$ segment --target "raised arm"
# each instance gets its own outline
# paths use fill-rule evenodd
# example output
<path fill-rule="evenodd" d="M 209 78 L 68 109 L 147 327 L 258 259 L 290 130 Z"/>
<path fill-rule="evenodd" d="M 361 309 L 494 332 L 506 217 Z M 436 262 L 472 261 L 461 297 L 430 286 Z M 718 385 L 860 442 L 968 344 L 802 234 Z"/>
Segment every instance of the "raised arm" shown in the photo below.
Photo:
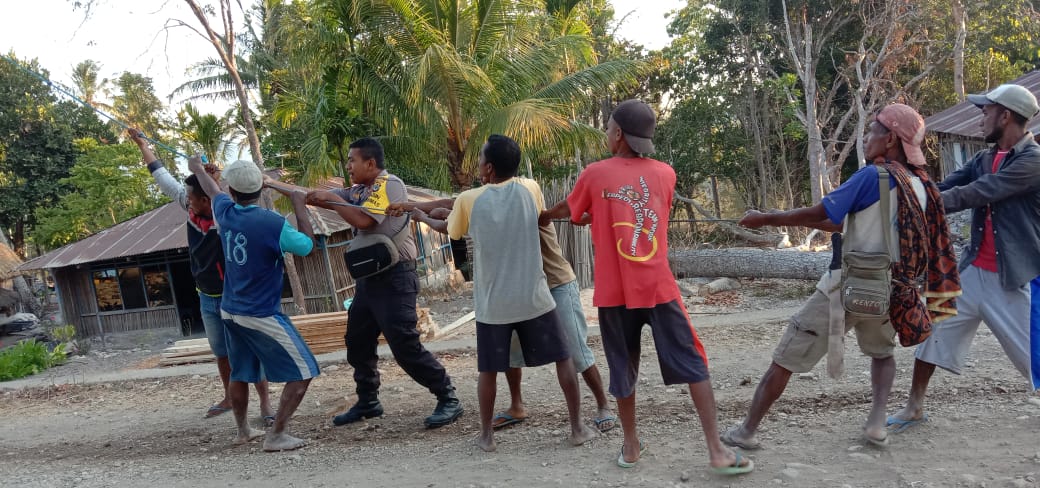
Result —
<path fill-rule="evenodd" d="M 314 234 L 312 226 L 306 206 L 307 193 L 301 190 L 295 190 L 289 195 L 292 202 L 297 224 L 297 230 L 311 239 L 313 244 Z"/>
<path fill-rule="evenodd" d="M 136 129 L 128 129 L 127 133 L 129 138 L 137 145 L 142 155 L 142 159 L 151 174 L 155 180 L 161 192 L 179 204 L 183 209 L 187 210 L 187 191 L 183 184 L 176 180 L 166 169 L 161 160 L 158 160 L 154 153 L 150 148 L 148 142 L 140 131 Z"/>
<path fill-rule="evenodd" d="M 218 184 L 210 175 L 206 167 L 198 154 L 189 158 L 188 163 L 189 170 L 196 176 L 202 189 L 211 199 L 222 192 Z"/>

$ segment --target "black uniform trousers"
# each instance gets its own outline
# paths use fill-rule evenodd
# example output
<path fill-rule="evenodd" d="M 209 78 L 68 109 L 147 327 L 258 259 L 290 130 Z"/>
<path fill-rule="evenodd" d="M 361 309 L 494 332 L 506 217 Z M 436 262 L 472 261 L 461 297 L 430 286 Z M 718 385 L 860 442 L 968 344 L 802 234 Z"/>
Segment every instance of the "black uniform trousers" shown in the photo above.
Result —
<path fill-rule="evenodd" d="M 380 383 L 377 361 L 378 335 L 382 333 L 388 344 L 397 363 L 418 383 L 438 396 L 452 391 L 450 379 L 445 369 L 429 351 L 422 345 L 417 327 L 417 315 L 416 304 L 419 284 L 414 261 L 399 263 L 385 272 L 358 280 L 356 286 L 356 292 L 348 311 L 348 324 L 345 336 L 348 363 L 353 367 L 357 393 L 360 399 L 376 396 Z"/>

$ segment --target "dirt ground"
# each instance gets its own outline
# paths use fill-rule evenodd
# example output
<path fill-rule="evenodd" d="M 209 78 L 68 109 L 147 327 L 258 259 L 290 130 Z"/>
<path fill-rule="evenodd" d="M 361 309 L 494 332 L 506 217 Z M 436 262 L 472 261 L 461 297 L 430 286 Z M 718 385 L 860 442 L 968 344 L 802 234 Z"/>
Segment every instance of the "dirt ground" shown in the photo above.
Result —
<path fill-rule="evenodd" d="M 436 401 L 390 361 L 382 361 L 384 417 L 355 425 L 333 428 L 329 417 L 346 406 L 354 384 L 347 364 L 329 365 L 315 381 L 291 425 L 294 431 L 312 441 L 304 449 L 289 453 L 263 454 L 258 443 L 234 448 L 231 415 L 202 420 L 206 407 L 221 395 L 213 375 L 55 387 L 0 392 L 0 485 L 59 487 L 160 486 L 173 488 L 202 486 L 341 487 L 671 486 L 926 487 L 1036 487 L 1040 478 L 1040 406 L 987 330 L 978 335 L 966 376 L 937 373 L 928 398 L 931 421 L 894 436 L 888 450 L 866 447 L 859 437 L 869 403 L 869 365 L 849 339 L 845 379 L 830 380 L 820 366 L 806 377 L 793 379 L 786 393 L 763 422 L 763 450 L 747 453 L 758 466 L 754 473 L 733 479 L 710 473 L 703 436 L 685 387 L 662 385 L 648 330 L 644 336 L 643 361 L 638 396 L 640 435 L 649 448 L 636 469 L 622 470 L 614 465 L 622 438 L 618 428 L 577 449 L 565 444 L 566 410 L 551 367 L 525 369 L 524 391 L 531 420 L 497 433 L 498 453 L 483 453 L 471 444 L 478 428 L 475 351 L 463 350 L 438 355 L 455 381 L 467 412 L 457 424 L 437 430 L 425 430 L 421 423 Z M 760 322 L 755 311 L 796 305 L 812 288 L 812 282 L 748 281 L 742 290 L 708 297 L 687 297 L 691 315 L 709 355 L 721 428 L 740 420 L 786 322 L 781 319 Z M 899 372 L 890 411 L 903 404 L 909 384 L 913 350 L 898 351 Z M 130 367 L 152 347 L 142 340 L 138 351 L 112 356 L 114 367 Z M 441 324 L 466 304 L 443 302 Z M 591 340 L 604 376 L 607 371 L 598 337 Z M 591 419 L 595 402 L 584 388 L 583 411 Z M 508 399 L 504 379 L 499 380 L 499 406 Z"/>

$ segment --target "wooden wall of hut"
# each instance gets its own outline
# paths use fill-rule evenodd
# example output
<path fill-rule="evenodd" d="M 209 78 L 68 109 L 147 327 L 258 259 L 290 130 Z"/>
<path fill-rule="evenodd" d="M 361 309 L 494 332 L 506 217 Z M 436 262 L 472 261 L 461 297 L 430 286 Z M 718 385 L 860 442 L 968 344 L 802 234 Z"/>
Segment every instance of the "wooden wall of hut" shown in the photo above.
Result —
<path fill-rule="evenodd" d="M 589 226 L 577 226 L 565 221 L 556 221 L 555 225 L 558 239 L 564 255 L 574 270 L 579 287 L 583 289 L 593 287 L 593 251 Z M 565 199 L 573 188 L 576 178 L 572 177 L 556 179 L 541 183 L 546 206 L 550 207 Z"/>
<path fill-rule="evenodd" d="M 94 292 L 90 269 L 69 267 L 54 270 L 55 285 L 60 292 L 60 305 L 65 322 L 74 326 L 79 336 L 86 337 L 96 337 L 104 334 L 163 328 L 177 328 L 181 326 L 176 306 L 169 306 L 110 312 L 98 312 L 97 301 Z"/>
<path fill-rule="evenodd" d="M 342 305 L 343 301 L 354 296 L 355 290 L 355 282 L 349 274 L 343 255 L 352 236 L 351 230 L 344 230 L 329 236 L 318 236 L 319 243 L 309 256 L 296 258 L 296 265 L 303 284 L 308 313 L 324 313 L 344 310 Z M 446 268 L 453 272 L 451 252 L 448 237 L 435 231 L 424 224 L 412 222 L 412 230 L 418 252 L 417 269 L 421 282 L 420 293 L 430 288 L 432 276 Z M 282 304 L 283 313 L 294 316 L 296 312 L 291 299 L 285 298 Z"/>

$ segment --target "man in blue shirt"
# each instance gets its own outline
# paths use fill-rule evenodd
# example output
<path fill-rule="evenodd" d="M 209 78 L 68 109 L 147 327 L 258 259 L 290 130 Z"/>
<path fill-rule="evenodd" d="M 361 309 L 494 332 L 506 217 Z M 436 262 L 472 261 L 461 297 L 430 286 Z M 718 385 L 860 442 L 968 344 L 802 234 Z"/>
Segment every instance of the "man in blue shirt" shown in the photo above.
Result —
<path fill-rule="evenodd" d="M 189 159 L 189 168 L 198 178 L 207 195 L 211 195 L 214 217 L 219 227 L 225 258 L 225 275 L 221 314 L 225 324 L 231 370 L 229 393 L 238 430 L 237 444 L 245 443 L 264 434 L 251 428 L 247 422 L 248 392 L 247 383 L 259 381 L 262 370 L 269 381 L 286 383 L 272 430 L 267 434 L 263 447 L 265 451 L 292 450 L 303 446 L 306 442 L 287 433 L 287 423 L 301 402 L 312 378 L 319 374 L 317 361 L 293 325 L 280 309 L 284 251 L 305 257 L 313 249 L 313 234 L 303 192 L 293 192 L 291 198 L 300 230 L 293 229 L 282 215 L 257 206 L 263 185 L 262 174 L 255 164 L 247 160 L 239 160 L 226 167 L 223 174 L 231 195 L 222 192 L 214 181 L 207 177 L 200 157 Z"/>
<path fill-rule="evenodd" d="M 231 402 L 227 392 L 230 374 L 230 369 L 223 322 L 220 316 L 220 304 L 223 291 L 223 275 L 224 257 L 218 229 L 212 215 L 211 199 L 203 192 L 196 175 L 189 176 L 182 184 L 171 175 L 149 147 L 147 141 L 138 129 L 129 129 L 128 136 L 138 145 L 148 169 L 162 192 L 173 200 L 188 213 L 187 226 L 188 251 L 191 271 L 199 295 L 201 316 L 209 345 L 216 360 L 218 372 L 224 389 L 224 399 L 209 407 L 205 417 L 210 418 L 231 410 Z M 274 416 L 270 406 L 267 380 L 254 384 L 259 398 L 261 414 L 268 424 L 273 422 Z M 208 172 L 215 180 L 219 180 L 219 170 L 211 163 L 206 167 Z"/>

